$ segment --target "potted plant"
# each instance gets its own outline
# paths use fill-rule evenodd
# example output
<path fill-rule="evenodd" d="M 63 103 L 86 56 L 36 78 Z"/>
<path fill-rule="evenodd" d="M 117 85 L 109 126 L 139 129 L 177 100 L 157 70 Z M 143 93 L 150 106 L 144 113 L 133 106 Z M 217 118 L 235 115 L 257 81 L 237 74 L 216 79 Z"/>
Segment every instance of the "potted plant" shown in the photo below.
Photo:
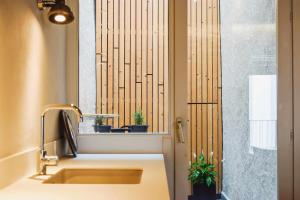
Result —
<path fill-rule="evenodd" d="M 144 124 L 144 120 L 143 113 L 140 111 L 138 111 L 134 113 L 134 117 L 135 125 L 128 126 L 128 132 L 147 132 L 148 128 L 148 127 L 149 126 Z"/>
<path fill-rule="evenodd" d="M 97 116 L 95 119 L 95 123 L 94 128 L 95 132 L 110 132 L 111 130 L 111 126 L 109 125 L 105 125 L 104 120 L 106 119 L 102 116 Z"/>
<path fill-rule="evenodd" d="M 211 162 L 209 163 L 206 162 L 203 154 L 202 152 L 198 159 L 197 157 L 195 160 L 191 165 L 189 171 L 188 179 L 190 180 L 193 186 L 193 198 L 191 199 L 204 200 L 216 200 L 216 184 L 215 179 L 216 175 L 215 166 L 216 165 L 212 164 L 213 153 L 211 153 Z"/>

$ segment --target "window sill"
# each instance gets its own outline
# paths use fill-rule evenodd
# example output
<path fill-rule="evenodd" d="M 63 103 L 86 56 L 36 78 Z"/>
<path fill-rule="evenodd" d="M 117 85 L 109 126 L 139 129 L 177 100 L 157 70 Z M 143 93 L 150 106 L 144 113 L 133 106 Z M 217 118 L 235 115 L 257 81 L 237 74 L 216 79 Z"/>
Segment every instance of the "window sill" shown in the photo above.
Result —
<path fill-rule="evenodd" d="M 127 136 L 134 135 L 150 135 L 148 136 L 153 135 L 169 135 L 169 133 L 167 132 L 133 132 L 135 133 L 131 132 L 130 133 L 128 132 L 115 132 L 113 133 L 109 132 L 105 133 L 93 132 L 89 132 L 85 133 L 79 133 L 79 136 L 87 136 L 91 135 L 89 136 L 102 135 L 129 135 Z"/>

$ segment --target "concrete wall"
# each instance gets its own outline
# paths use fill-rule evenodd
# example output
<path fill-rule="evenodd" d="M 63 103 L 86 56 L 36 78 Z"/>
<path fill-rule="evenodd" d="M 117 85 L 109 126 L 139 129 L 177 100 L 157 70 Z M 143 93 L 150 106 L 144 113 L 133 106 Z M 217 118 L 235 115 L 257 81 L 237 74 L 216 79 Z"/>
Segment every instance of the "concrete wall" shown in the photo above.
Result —
<path fill-rule="evenodd" d="M 277 199 L 277 151 L 254 149 L 254 154 L 249 153 L 249 85 L 248 83 L 250 74 L 276 74 L 277 70 L 276 65 L 276 43 L 275 0 L 227 0 L 221 2 L 221 22 L 222 70 L 223 104 L 223 123 L 224 128 L 223 151 L 224 155 L 223 174 L 223 192 L 232 200 L 242 199 L 245 200 L 273 200 Z"/>
<path fill-rule="evenodd" d="M 95 0 L 85 0 L 84 3 L 79 3 L 79 53 L 79 105 L 81 109 L 84 113 L 96 113 L 96 72 L 95 41 L 96 43 L 95 36 L 96 35 L 95 28 Z M 85 119 L 83 123 L 80 124 L 80 132 L 83 133 L 94 132 L 92 125 L 94 124 L 94 121 Z"/>
<path fill-rule="evenodd" d="M 79 23 L 79 1 L 77 0 L 68 0 L 67 2 L 68 6 L 70 6 L 75 17 L 75 20 L 70 24 L 66 26 L 66 45 L 67 67 L 66 71 L 67 87 L 67 101 L 68 103 L 72 103 L 76 105 L 79 105 L 78 95 L 78 86 L 79 82 L 78 78 L 79 68 L 79 29 L 78 31 Z"/>
<path fill-rule="evenodd" d="M 2 0 L 0 6 L 0 97 L 0 175 L 1 179 L 0 184 L 0 188 L 16 180 L 27 173 L 36 170 L 36 154 L 38 151 L 40 135 L 40 114 L 46 104 L 61 103 L 67 103 L 67 82 L 66 65 L 70 66 L 67 70 L 74 71 L 71 66 L 77 68 L 76 62 L 70 62 L 74 55 L 70 54 L 67 59 L 66 26 L 59 26 L 50 23 L 47 18 L 47 11 L 40 12 L 36 5 L 36 1 L 30 0 Z M 46 132 L 46 142 L 54 141 L 60 138 L 57 114 L 56 112 L 47 115 Z M 23 166 L 21 168 L 17 167 L 18 163 Z M 73 43 L 70 39 L 68 44 Z M 71 96 L 72 90 L 68 96 Z M 70 83 L 72 83 L 70 76 Z"/>

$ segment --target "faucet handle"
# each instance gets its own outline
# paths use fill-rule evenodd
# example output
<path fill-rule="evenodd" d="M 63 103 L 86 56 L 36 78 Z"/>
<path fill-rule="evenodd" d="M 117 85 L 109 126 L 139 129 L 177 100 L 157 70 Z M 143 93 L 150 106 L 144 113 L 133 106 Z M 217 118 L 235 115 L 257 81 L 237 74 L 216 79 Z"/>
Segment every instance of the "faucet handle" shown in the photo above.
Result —
<path fill-rule="evenodd" d="M 58 160 L 58 156 L 45 156 L 45 159 L 50 161 L 53 160 Z"/>
<path fill-rule="evenodd" d="M 45 156 L 41 158 L 40 167 L 40 172 L 38 172 L 42 175 L 46 175 L 47 166 L 57 166 L 58 162 L 58 156 L 49 156 L 45 155 Z"/>
<path fill-rule="evenodd" d="M 48 166 L 56 166 L 57 165 L 59 158 L 58 160 L 58 156 L 45 156 L 42 160 L 47 163 Z"/>

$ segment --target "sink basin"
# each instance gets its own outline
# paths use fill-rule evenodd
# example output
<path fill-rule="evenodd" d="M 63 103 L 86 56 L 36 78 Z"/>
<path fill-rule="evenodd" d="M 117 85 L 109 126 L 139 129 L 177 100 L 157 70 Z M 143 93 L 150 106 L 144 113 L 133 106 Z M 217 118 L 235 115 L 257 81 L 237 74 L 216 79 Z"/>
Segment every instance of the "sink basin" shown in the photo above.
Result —
<path fill-rule="evenodd" d="M 64 168 L 43 182 L 45 184 L 138 184 L 140 183 L 143 170 L 141 169 L 86 169 L 88 168 L 82 169 Z"/>

